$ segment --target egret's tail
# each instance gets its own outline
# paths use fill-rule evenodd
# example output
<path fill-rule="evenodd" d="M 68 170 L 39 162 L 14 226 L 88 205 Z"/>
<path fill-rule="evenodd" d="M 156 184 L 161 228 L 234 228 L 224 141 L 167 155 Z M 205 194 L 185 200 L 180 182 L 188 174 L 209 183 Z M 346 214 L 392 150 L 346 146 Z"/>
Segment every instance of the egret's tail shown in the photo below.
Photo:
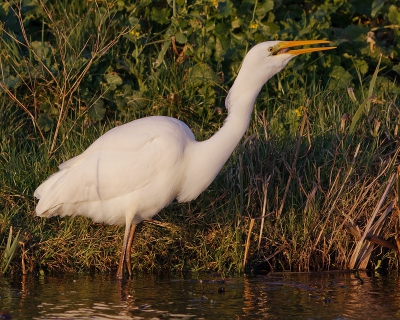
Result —
<path fill-rule="evenodd" d="M 35 190 L 34 195 L 35 198 L 40 199 L 36 207 L 36 215 L 43 217 L 49 217 L 57 214 L 58 209 L 61 207 L 62 203 L 57 203 L 57 201 L 54 197 L 54 187 L 59 180 L 64 174 L 63 170 L 53 174 L 46 180 Z"/>

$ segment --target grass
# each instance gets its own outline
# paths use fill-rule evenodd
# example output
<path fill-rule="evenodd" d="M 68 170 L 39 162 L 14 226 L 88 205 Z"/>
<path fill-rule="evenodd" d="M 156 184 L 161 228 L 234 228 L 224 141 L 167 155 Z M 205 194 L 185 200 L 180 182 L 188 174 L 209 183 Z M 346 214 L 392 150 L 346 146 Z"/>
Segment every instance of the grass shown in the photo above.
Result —
<path fill-rule="evenodd" d="M 386 214 L 376 236 L 396 246 L 398 224 L 397 205 L 399 153 L 397 130 L 399 111 L 394 103 L 371 105 L 372 116 L 360 118 L 355 134 L 349 134 L 350 121 L 343 121 L 342 114 L 355 112 L 358 107 L 344 91 L 319 90 L 301 98 L 307 103 L 299 114 L 299 102 L 279 99 L 267 99 L 272 110 L 258 111 L 265 102 L 261 100 L 256 109 L 248 132 L 214 183 L 197 199 L 188 204 L 174 203 L 159 214 L 154 221 L 144 222 L 139 229 L 134 246 L 133 258 L 135 270 L 153 270 L 242 272 L 245 250 L 247 270 L 265 269 L 303 271 L 348 268 L 360 238 L 354 236 L 348 225 L 361 231 L 365 228 L 370 231 L 369 224 Z M 104 132 L 116 124 L 112 122 L 103 122 L 88 129 L 76 126 L 54 156 L 48 158 L 47 147 L 39 138 L 26 136 L 26 115 L 10 105 L 3 105 L 0 109 L 6 120 L 1 125 L 1 215 L 0 228 L 4 244 L 11 226 L 15 232 L 21 232 L 25 264 L 34 269 L 71 271 L 82 270 L 106 271 L 116 268 L 123 232 L 119 227 L 94 224 L 86 218 L 41 219 L 34 216 L 35 201 L 32 196 L 35 187 L 56 169 L 57 164 L 79 153 Z M 383 259 L 392 267 L 397 268 L 396 251 L 375 244 L 369 262 L 373 263 Z M 377 99 L 394 102 L 397 98 L 383 91 Z M 14 259 L 13 270 L 21 270 L 20 259 Z M 212 135 L 211 129 L 199 130 L 204 136 Z M 284 125 L 274 130 L 274 121 Z M 390 206 L 389 214 L 384 212 Z M 383 124 L 376 128 L 378 122 Z"/>
<path fill-rule="evenodd" d="M 132 255 L 133 266 L 136 271 L 215 271 L 227 273 L 251 272 L 255 270 L 288 270 L 297 271 L 338 269 L 380 266 L 387 269 L 398 269 L 399 187 L 399 126 L 398 87 L 378 74 L 379 65 L 373 75 L 360 81 L 351 92 L 333 81 L 324 87 L 315 74 L 306 76 L 295 71 L 292 63 L 283 74 L 266 85 L 255 106 L 249 130 L 215 181 L 199 198 L 188 204 L 173 203 L 152 220 L 139 225 Z M 18 239 L 22 250 L 13 250 L 14 259 L 9 265 L 10 254 L 3 261 L 12 272 L 55 271 L 109 271 L 116 268 L 122 243 L 123 231 L 120 227 L 95 224 L 83 217 L 41 219 L 34 216 L 35 204 L 32 193 L 39 184 L 57 169 L 58 164 L 80 153 L 102 134 L 111 128 L 139 117 L 162 114 L 180 118 L 190 126 L 199 140 L 209 137 L 221 126 L 226 115 L 222 107 L 228 83 L 232 80 L 217 76 L 217 72 L 191 60 L 180 63 L 166 57 L 158 68 L 150 68 L 147 77 L 139 81 L 141 90 L 135 93 L 125 109 L 109 108 L 104 118 L 97 120 L 89 115 L 100 99 L 111 103 L 125 95 L 108 97 L 108 88 L 84 102 L 81 84 L 98 72 L 113 74 L 104 66 L 112 54 L 124 56 L 123 32 L 113 36 L 108 33 L 112 28 L 111 12 L 101 13 L 95 5 L 92 11 L 81 13 L 82 19 L 68 21 L 74 28 L 69 29 L 54 23 L 55 43 L 62 48 L 59 62 L 63 67 L 58 74 L 49 72 L 44 62 L 35 55 L 35 49 L 25 44 L 22 49 L 31 54 L 26 63 L 33 74 L 28 82 L 24 74 L 16 74 L 26 86 L 10 91 L 2 81 L 0 116 L 0 246 L 10 253 L 9 239 Z M 89 23 L 94 14 L 104 32 L 90 43 L 81 43 L 76 34 L 94 27 Z M 46 108 L 54 108 L 54 125 L 47 128 L 39 123 L 41 108 L 47 103 Z M 19 40 L 10 33 L 9 58 L 17 64 L 20 53 L 15 45 Z M 90 59 L 76 64 L 86 45 L 96 48 Z M 137 70 L 152 62 L 145 59 L 134 61 Z M 52 22 L 57 11 L 47 11 L 47 19 Z M 4 58 L 1 65 L 2 75 L 10 62 Z"/>

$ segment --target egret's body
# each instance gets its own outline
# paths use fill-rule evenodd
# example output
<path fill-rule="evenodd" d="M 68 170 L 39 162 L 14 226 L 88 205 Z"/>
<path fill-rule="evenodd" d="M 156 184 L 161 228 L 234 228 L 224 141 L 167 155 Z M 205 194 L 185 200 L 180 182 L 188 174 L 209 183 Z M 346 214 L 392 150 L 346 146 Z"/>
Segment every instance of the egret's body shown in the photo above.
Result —
<path fill-rule="evenodd" d="M 117 277 L 121 279 L 125 260 L 130 274 L 130 251 L 136 225 L 143 220 L 151 218 L 175 199 L 181 202 L 189 201 L 195 198 L 211 183 L 233 151 L 247 129 L 255 100 L 262 87 L 268 79 L 285 67 L 289 60 L 296 55 L 307 52 L 331 49 L 331 47 L 302 49 L 290 51 L 286 48 L 296 45 L 327 43 L 327 41 L 301 41 L 286 42 L 275 41 L 261 43 L 250 50 L 230 91 L 226 101 L 228 116 L 220 130 L 209 139 L 201 142 L 196 141 L 192 132 L 183 122 L 173 118 L 157 116 L 139 119 L 113 129 L 102 136 L 80 155 L 65 162 L 59 166 L 59 171 L 51 176 L 36 189 L 34 196 L 39 199 L 36 209 L 37 216 L 48 217 L 56 215 L 65 216 L 84 215 L 96 222 L 126 225 L 124 240 Z"/>

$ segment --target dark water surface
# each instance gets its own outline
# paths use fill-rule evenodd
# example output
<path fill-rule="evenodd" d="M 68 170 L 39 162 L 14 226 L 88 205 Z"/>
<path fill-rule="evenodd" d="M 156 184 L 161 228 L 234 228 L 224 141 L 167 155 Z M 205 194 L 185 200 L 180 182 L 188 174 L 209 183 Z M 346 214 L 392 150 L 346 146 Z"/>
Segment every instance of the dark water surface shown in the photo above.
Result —
<path fill-rule="evenodd" d="M 357 277 L 350 273 L 276 273 L 264 276 L 244 277 L 222 279 L 211 276 L 171 277 L 147 275 L 136 275 L 132 280 L 116 281 L 112 275 L 98 275 L 67 274 L 60 276 L 29 276 L 21 278 L 0 278 L 0 319 L 6 319 L 10 316 L 14 319 L 193 319 L 242 319 L 246 318 L 265 319 L 400 319 L 400 279 L 398 275 L 370 277 L 363 273 Z"/>

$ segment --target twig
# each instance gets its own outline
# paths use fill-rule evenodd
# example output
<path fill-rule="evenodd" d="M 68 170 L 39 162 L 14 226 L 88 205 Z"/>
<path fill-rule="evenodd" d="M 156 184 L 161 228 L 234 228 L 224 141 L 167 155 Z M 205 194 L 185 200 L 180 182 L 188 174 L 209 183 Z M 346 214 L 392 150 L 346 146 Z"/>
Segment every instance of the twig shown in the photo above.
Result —
<path fill-rule="evenodd" d="M 269 182 L 271 178 L 271 175 L 270 175 L 267 180 L 264 180 L 263 185 L 263 197 L 262 214 L 260 230 L 259 237 L 258 246 L 258 250 L 260 250 L 262 235 L 263 230 L 264 226 L 264 222 L 266 215 L 265 215 L 267 204 L 267 194 Z"/>
<path fill-rule="evenodd" d="M 246 244 L 245 249 L 243 264 L 243 271 L 244 271 L 246 266 L 248 253 L 249 251 L 251 235 L 251 232 L 253 228 L 255 219 L 253 218 L 251 218 L 248 232 Z"/>
<path fill-rule="evenodd" d="M 368 222 L 366 226 L 363 234 L 361 238 L 358 242 L 355 249 L 350 262 L 350 268 L 352 269 L 356 268 L 360 265 L 362 261 L 366 259 L 372 251 L 373 247 L 371 250 L 370 246 L 364 246 L 364 241 L 370 232 L 371 228 L 376 216 L 383 204 L 386 199 L 391 187 L 392 187 L 396 173 L 393 173 L 390 178 L 385 190 L 380 200 L 376 206 L 373 213 Z M 379 219 L 380 223 L 384 220 Z M 377 229 L 380 226 L 376 226 Z"/>
<path fill-rule="evenodd" d="M 304 112 L 302 121 L 297 141 L 297 143 L 294 160 L 293 159 L 292 165 L 289 171 L 289 176 L 285 189 L 283 197 L 281 203 L 280 207 L 277 212 L 277 218 L 275 219 L 279 220 L 289 191 L 289 189 L 292 179 L 296 174 L 296 166 L 299 155 L 301 145 L 301 141 L 303 134 L 307 118 L 307 111 L 305 110 Z"/>
<path fill-rule="evenodd" d="M 40 135 L 44 143 L 46 140 L 41 129 L 40 128 L 35 118 L 31 112 L 21 103 L 18 99 L 7 87 L 4 83 L 0 82 L 0 87 L 8 94 L 10 98 L 18 104 L 29 116 L 34 124 L 35 127 L 37 128 Z"/>

